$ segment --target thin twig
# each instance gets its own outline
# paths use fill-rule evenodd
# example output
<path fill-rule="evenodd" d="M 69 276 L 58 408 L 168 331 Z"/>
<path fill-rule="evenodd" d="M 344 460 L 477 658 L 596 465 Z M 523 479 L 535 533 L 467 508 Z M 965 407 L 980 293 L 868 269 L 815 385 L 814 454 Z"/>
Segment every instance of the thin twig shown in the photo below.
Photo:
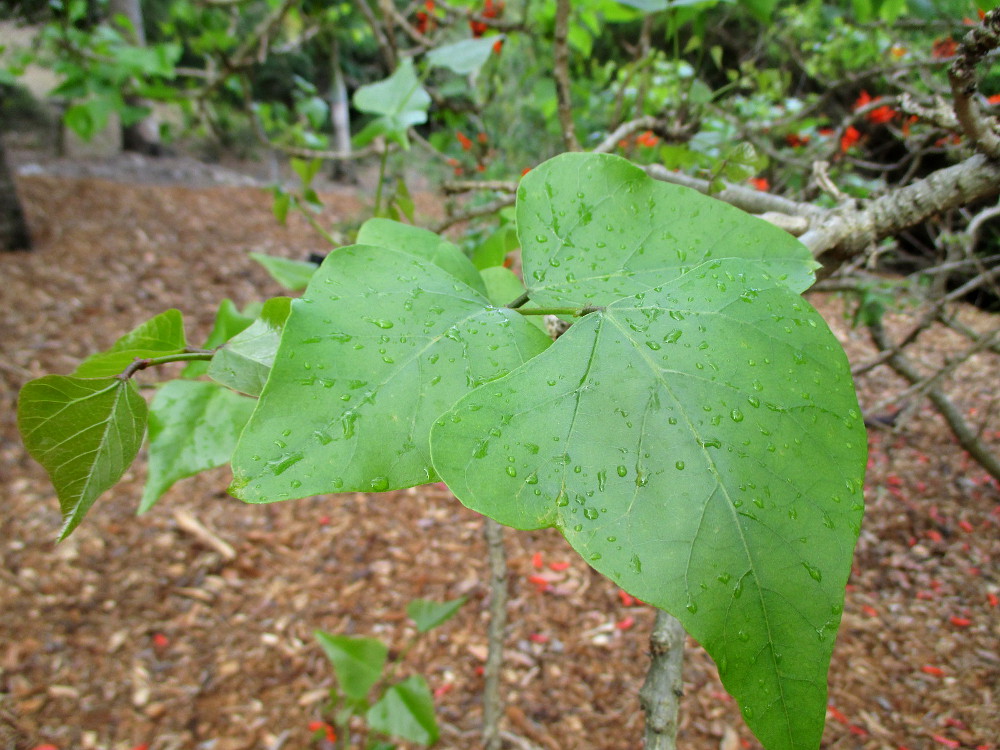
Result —
<path fill-rule="evenodd" d="M 485 750 L 501 750 L 499 722 L 503 712 L 503 703 L 500 690 L 500 682 L 507 615 L 506 611 L 508 591 L 508 572 L 504 541 L 503 526 L 491 519 L 486 517 L 484 529 L 487 546 L 490 571 L 490 600 L 489 605 L 490 619 L 488 629 L 488 652 L 484 670 L 483 711 L 483 743 Z"/>
<path fill-rule="evenodd" d="M 991 476 L 1000 481 L 1000 458 L 990 452 L 964 419 L 961 413 L 941 390 L 935 387 L 930 387 L 926 395 L 944 419 L 960 444 Z M 887 359 L 891 368 L 913 385 L 923 380 L 920 372 L 910 360 L 901 353 L 895 353 Z M 881 322 L 877 321 L 869 326 L 870 335 L 877 348 L 881 351 L 886 351 L 894 348 Z"/>

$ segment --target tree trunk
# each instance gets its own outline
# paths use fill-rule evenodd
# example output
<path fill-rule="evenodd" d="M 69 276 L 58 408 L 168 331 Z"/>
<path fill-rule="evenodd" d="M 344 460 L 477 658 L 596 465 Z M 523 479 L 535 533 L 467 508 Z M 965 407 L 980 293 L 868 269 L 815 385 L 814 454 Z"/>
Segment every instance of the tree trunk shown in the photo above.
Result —
<path fill-rule="evenodd" d="M 159 125 L 155 116 L 151 114 L 142 120 L 122 127 L 122 144 L 124 150 L 142 153 L 153 156 L 158 156 L 163 152 L 159 134 Z M 146 46 L 146 41 L 141 4 L 141 0 L 108 0 L 108 11 L 113 24 L 116 16 L 120 15 L 127 18 L 132 28 L 124 31 L 127 39 L 139 47 Z M 128 97 L 128 103 L 135 106 L 149 106 L 149 102 L 135 97 Z"/>
<path fill-rule="evenodd" d="M 23 211 L 18 196 L 13 178 L 7 164 L 6 153 L 0 138 L 0 250 L 26 250 L 31 249 L 31 240 Z"/>

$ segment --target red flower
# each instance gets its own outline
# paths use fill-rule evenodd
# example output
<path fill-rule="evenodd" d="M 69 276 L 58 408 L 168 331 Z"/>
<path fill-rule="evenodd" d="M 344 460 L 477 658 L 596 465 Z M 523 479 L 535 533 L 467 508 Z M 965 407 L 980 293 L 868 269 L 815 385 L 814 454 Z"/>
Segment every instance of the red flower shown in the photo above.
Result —
<path fill-rule="evenodd" d="M 940 59 L 952 57 L 956 54 L 958 45 L 951 36 L 935 40 L 932 46 L 932 57 L 936 59 Z"/>
<path fill-rule="evenodd" d="M 487 23 L 470 20 L 469 25 L 474 38 L 481 38 L 488 28 Z"/>
<path fill-rule="evenodd" d="M 767 192 L 770 188 L 769 182 L 766 178 L 760 177 L 755 178 L 750 178 L 749 181 L 758 191 L 762 191 Z"/>
<path fill-rule="evenodd" d="M 808 144 L 810 140 L 810 135 L 801 135 L 792 133 L 785 136 L 785 140 L 787 145 L 794 148 L 802 147 Z"/>
<path fill-rule="evenodd" d="M 883 105 L 868 113 L 867 112 L 866 118 L 874 124 L 883 124 L 888 122 L 895 118 L 897 112 L 887 105 Z"/>
<path fill-rule="evenodd" d="M 503 46 L 504 40 L 503 38 L 498 38 L 492 46 L 492 49 L 495 54 L 500 54 Z"/>
<path fill-rule="evenodd" d="M 872 97 L 871 97 L 866 90 L 862 90 L 859 96 L 854 103 L 853 108 L 855 111 L 865 106 L 873 101 Z"/>
<path fill-rule="evenodd" d="M 310 732 L 318 732 L 322 731 L 329 742 L 334 742 L 336 739 L 335 731 L 331 725 L 325 722 L 319 721 L 313 721 L 309 723 L 308 728 Z"/>
<path fill-rule="evenodd" d="M 918 121 L 918 117 L 915 115 L 911 115 L 904 123 L 902 127 L 902 132 L 904 136 L 909 136 L 912 124 Z"/>
<path fill-rule="evenodd" d="M 415 28 L 420 34 L 424 34 L 427 32 L 429 24 L 429 19 L 428 14 L 422 11 L 418 11 L 416 14 L 416 21 Z"/>
<path fill-rule="evenodd" d="M 477 141 L 481 144 L 486 144 L 488 141 L 488 135 L 484 132 L 479 132 L 477 135 Z"/>
<path fill-rule="evenodd" d="M 987 98 L 987 102 L 992 105 L 1000 105 L 1000 94 L 995 94 Z"/>
<path fill-rule="evenodd" d="M 850 126 L 844 131 L 840 141 L 841 151 L 846 152 L 860 140 L 861 134 L 855 127 Z"/>
<path fill-rule="evenodd" d="M 435 8 L 435 0 L 425 0 L 424 7 L 428 13 L 433 12 Z"/>
<path fill-rule="evenodd" d="M 522 170 L 521 175 L 522 177 L 526 175 L 527 173 L 531 171 L 531 167 L 526 167 Z"/>
<path fill-rule="evenodd" d="M 647 147 L 653 147 L 657 145 L 659 139 L 650 131 L 646 131 L 637 137 L 637 142 L 641 145 Z"/>
<path fill-rule="evenodd" d="M 456 137 L 460 143 L 463 150 L 468 151 L 472 148 L 472 141 L 460 131 L 456 133 Z"/>

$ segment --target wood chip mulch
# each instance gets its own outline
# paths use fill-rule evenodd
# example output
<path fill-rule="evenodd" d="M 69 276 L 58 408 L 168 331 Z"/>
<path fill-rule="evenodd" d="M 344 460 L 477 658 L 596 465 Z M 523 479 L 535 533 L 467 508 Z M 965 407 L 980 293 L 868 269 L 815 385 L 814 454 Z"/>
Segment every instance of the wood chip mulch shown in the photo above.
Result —
<path fill-rule="evenodd" d="M 57 501 L 43 471 L 26 456 L 15 431 L 16 391 L 28 378 L 71 371 L 78 360 L 160 311 L 175 306 L 184 312 L 192 342 L 208 334 L 217 301 L 226 296 L 241 305 L 282 292 L 245 254 L 254 251 L 299 258 L 324 246 L 303 222 L 274 223 L 269 196 L 257 188 L 167 186 L 24 174 L 19 185 L 37 242 L 37 250 L 0 257 L 0 750 L 26 750 L 47 742 L 62 750 L 317 748 L 308 724 L 317 721 L 333 677 L 312 631 L 377 636 L 398 653 L 413 635 L 404 610 L 411 598 L 470 598 L 457 617 L 419 643 L 406 657 L 405 672 L 424 674 L 436 695 L 444 748 L 478 748 L 488 589 L 482 522 L 438 485 L 379 495 L 348 494 L 260 506 L 244 505 L 224 494 L 228 475 L 223 469 L 177 484 L 148 515 L 134 517 L 144 475 L 141 459 L 66 542 L 53 544 L 60 522 Z M 1000 749 L 1000 491 L 965 455 L 931 409 L 919 402 L 895 431 L 872 431 L 866 517 L 833 664 L 824 748 L 868 750 Z M 652 609 L 630 601 L 581 561 L 555 531 L 507 534 L 511 597 L 504 684 L 509 748 L 640 748 L 643 722 L 636 697 L 646 668 Z M 705 653 L 689 641 L 680 747 L 698 750 L 757 748 Z M 984 352 L 958 370 L 945 388 L 995 449 L 1000 451 L 999 356 Z M 856 363 L 873 355 L 864 333 L 851 328 L 836 297 L 813 297 Z M 863 405 L 872 406 L 902 383 L 884 367 L 859 382 Z M 955 334 L 936 328 L 919 340 L 920 354 L 932 361 L 964 347 Z M 330 195 L 328 222 L 363 213 L 365 199 L 345 190 Z M 968 308 L 963 320 L 980 331 L 997 326 L 996 317 Z M 905 310 L 889 319 L 890 331 L 906 325 Z M 212 535 L 192 532 L 192 517 Z M 435 200 L 425 196 L 423 210 L 435 211 Z"/>

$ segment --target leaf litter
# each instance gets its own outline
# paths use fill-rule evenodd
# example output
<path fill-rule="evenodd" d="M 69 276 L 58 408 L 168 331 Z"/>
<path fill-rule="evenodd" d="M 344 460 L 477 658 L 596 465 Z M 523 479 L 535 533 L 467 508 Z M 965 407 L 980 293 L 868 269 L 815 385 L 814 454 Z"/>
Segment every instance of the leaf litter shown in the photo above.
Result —
<path fill-rule="evenodd" d="M 470 597 L 469 605 L 408 655 L 407 669 L 424 675 L 437 695 L 443 748 L 478 747 L 488 579 L 480 520 L 437 485 L 377 495 L 353 493 L 255 507 L 227 497 L 228 471 L 221 469 L 176 484 L 149 514 L 135 518 L 146 469 L 140 460 L 67 541 L 55 546 L 59 506 L 41 468 L 28 459 L 15 430 L 14 403 L 21 384 L 48 372 L 63 373 L 143 320 L 174 306 L 184 312 L 193 343 L 207 337 L 218 301 L 229 296 L 239 307 L 282 292 L 246 255 L 252 251 L 296 259 L 325 248 L 295 216 L 286 229 L 274 223 L 267 194 L 253 187 L 130 184 L 101 179 L 32 174 L 18 180 L 38 246 L 33 253 L 0 255 L 3 349 L 0 389 L 0 747 L 115 748 L 268 748 L 284 737 L 290 747 L 307 747 L 332 677 L 312 630 L 381 637 L 398 650 L 413 627 L 404 614 L 410 599 Z M 834 659 L 824 748 L 945 748 L 999 748 L 1000 686 L 1000 491 L 964 453 L 929 406 L 918 404 L 898 431 L 871 431 L 865 519 Z M 508 704 L 503 728 L 542 748 L 635 748 L 643 731 L 637 696 L 644 674 L 653 609 L 622 597 L 618 588 L 585 566 L 556 532 L 507 533 L 511 599 L 503 684 Z M 685 666 L 680 746 L 700 750 L 756 747 L 705 654 L 690 640 Z M 1000 448 L 1000 425 L 994 400 L 999 357 L 986 351 L 956 371 L 946 390 L 996 451 Z M 857 363 L 873 355 L 864 331 L 850 329 L 841 299 L 814 294 L 811 299 Z M 876 368 L 858 382 L 863 406 L 874 405 L 905 385 L 885 368 Z M 920 336 L 919 353 L 932 362 L 964 348 L 956 334 L 937 327 Z M 331 221 L 363 216 L 365 197 L 341 189 L 325 218 Z M 983 332 L 996 325 L 993 316 L 965 307 L 962 321 Z M 891 332 L 906 328 L 905 313 L 886 320 Z M 212 538 L 236 549 L 235 560 L 220 554 Z M 425 211 L 438 210 L 435 196 L 421 195 Z M 193 516 L 209 536 L 188 531 Z"/>

